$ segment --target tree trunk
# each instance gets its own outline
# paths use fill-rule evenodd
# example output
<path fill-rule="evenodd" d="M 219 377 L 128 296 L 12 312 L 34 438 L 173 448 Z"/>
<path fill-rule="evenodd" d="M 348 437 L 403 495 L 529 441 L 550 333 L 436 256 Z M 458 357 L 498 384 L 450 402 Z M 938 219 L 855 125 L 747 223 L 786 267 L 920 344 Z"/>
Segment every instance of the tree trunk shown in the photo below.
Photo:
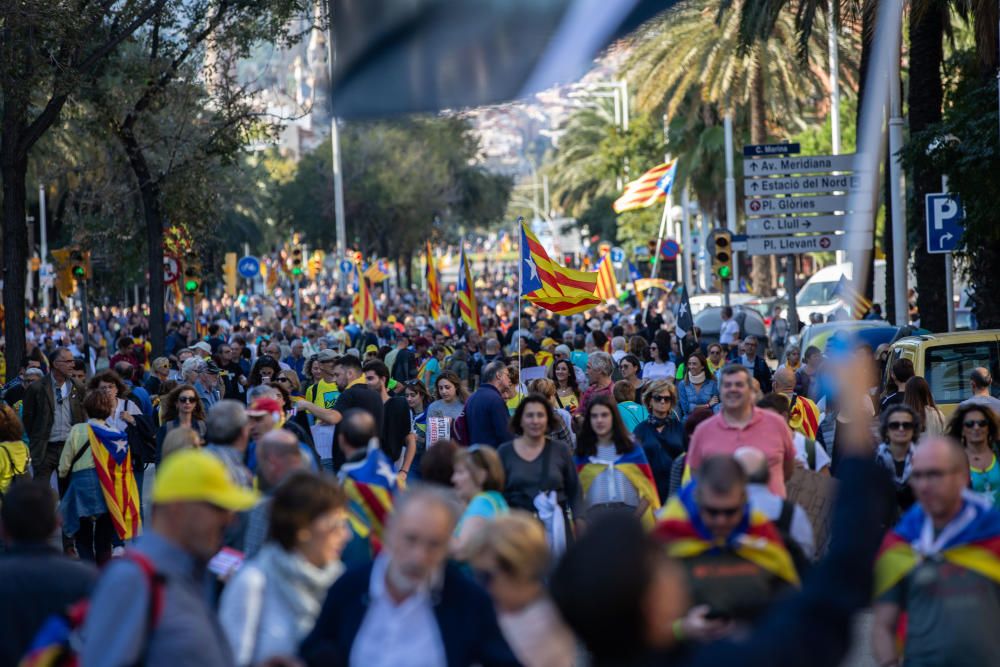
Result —
<path fill-rule="evenodd" d="M 132 130 L 132 126 L 126 123 L 118 132 L 119 139 L 124 149 L 131 169 L 136 179 L 140 195 L 146 234 L 149 281 L 148 287 L 149 301 L 149 337 L 154 357 L 162 355 L 165 343 L 163 262 L 164 258 L 163 237 L 163 221 L 159 198 L 160 194 L 158 185 L 152 177 L 146 158 Z"/>
<path fill-rule="evenodd" d="M 762 144 L 767 143 L 765 82 L 764 77 L 763 46 L 759 44 L 754 47 L 753 54 L 752 76 L 750 92 L 751 144 Z M 752 289 L 759 296 L 773 296 L 771 265 L 770 256 L 753 256 L 751 277 Z M 795 285 L 786 288 L 795 291 Z"/>
<path fill-rule="evenodd" d="M 3 205 L 3 298 L 7 371 L 8 378 L 17 373 L 26 352 L 25 299 L 27 260 L 26 198 L 27 155 L 17 150 L 19 135 L 17 121 L 4 117 L 3 135 L 0 139 L 0 176 L 2 180 Z"/>
<path fill-rule="evenodd" d="M 935 3 L 922 12 L 911 12 L 909 28 L 910 50 L 910 78 L 908 102 L 909 129 L 911 136 L 942 120 L 943 89 L 941 71 L 943 59 L 943 38 L 945 10 L 943 4 Z M 917 302 L 922 327 L 934 331 L 947 331 L 947 307 L 951 305 L 952 295 L 946 293 L 944 260 L 942 255 L 928 255 L 926 244 L 924 199 L 927 193 L 941 191 L 941 173 L 922 161 L 912 165 L 910 175 L 912 197 L 907 208 L 909 238 L 914 241 L 914 264 L 916 276 Z"/>

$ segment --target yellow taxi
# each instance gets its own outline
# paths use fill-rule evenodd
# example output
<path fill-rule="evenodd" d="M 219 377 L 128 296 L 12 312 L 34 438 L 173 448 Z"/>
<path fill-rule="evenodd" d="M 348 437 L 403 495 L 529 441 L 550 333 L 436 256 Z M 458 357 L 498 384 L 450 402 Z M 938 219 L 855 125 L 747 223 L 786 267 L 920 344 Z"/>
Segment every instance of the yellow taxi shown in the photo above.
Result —
<path fill-rule="evenodd" d="M 891 348 L 883 380 L 883 387 L 888 381 L 888 371 L 897 359 L 904 358 L 912 361 L 916 375 L 924 377 L 928 383 L 935 401 L 946 417 L 950 416 L 960 402 L 970 397 L 971 393 L 969 376 L 975 367 L 985 367 L 997 378 L 1000 365 L 1000 329 L 919 335 L 898 339 Z M 994 393 L 1000 391 L 1000 387 L 994 384 Z"/>

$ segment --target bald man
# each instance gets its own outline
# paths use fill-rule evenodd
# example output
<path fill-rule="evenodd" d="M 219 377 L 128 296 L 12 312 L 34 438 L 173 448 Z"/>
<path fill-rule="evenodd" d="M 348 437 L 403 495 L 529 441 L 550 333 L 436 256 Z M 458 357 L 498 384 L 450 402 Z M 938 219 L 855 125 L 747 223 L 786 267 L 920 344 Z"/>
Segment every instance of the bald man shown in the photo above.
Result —
<path fill-rule="evenodd" d="M 941 435 L 925 441 L 914 452 L 910 477 L 917 501 L 894 530 L 887 535 L 876 568 L 876 600 L 872 644 L 877 664 L 923 667 L 933 665 L 965 666 L 991 664 L 1000 654 L 1000 577 L 996 566 L 1000 536 L 1000 515 L 986 500 L 966 489 L 969 482 L 969 465 L 960 444 Z M 902 656 L 897 649 L 896 630 L 901 613 L 907 613 L 907 629 Z"/>
<path fill-rule="evenodd" d="M 818 430 L 820 419 L 820 411 L 816 404 L 810 399 L 795 393 L 796 377 L 793 371 L 787 368 L 781 368 L 776 371 L 773 377 L 773 391 L 788 397 L 790 404 L 790 414 L 788 422 L 793 431 L 800 433 L 805 437 L 812 440 L 817 439 Z"/>
<path fill-rule="evenodd" d="M 984 367 L 976 367 L 970 374 L 970 385 L 972 393 L 972 397 L 962 402 L 960 406 L 974 405 L 985 406 L 992 410 L 996 415 L 1000 416 L 1000 400 L 991 394 L 991 387 L 993 383 L 992 377 L 988 369 Z"/>

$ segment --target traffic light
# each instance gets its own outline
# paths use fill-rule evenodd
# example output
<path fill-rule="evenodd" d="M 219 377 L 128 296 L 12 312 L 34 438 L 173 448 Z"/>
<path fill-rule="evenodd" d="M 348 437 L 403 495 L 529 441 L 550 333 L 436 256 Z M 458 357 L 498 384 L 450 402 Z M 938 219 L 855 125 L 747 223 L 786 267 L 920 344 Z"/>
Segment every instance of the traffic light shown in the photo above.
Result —
<path fill-rule="evenodd" d="M 84 281 L 89 279 L 91 274 L 90 251 L 82 250 L 78 248 L 72 248 L 69 254 L 69 264 L 72 277 L 77 281 Z"/>
<path fill-rule="evenodd" d="M 301 245 L 295 244 L 290 249 L 288 261 L 288 272 L 292 277 L 293 279 L 297 280 L 303 275 L 305 268 L 303 257 L 303 250 Z"/>
<path fill-rule="evenodd" d="M 315 251 L 308 261 L 308 271 L 310 279 L 315 279 L 320 273 L 322 271 L 324 258 L 320 251 Z"/>
<path fill-rule="evenodd" d="M 718 229 L 713 232 L 712 273 L 716 279 L 727 281 L 733 278 L 732 234 L 727 230 L 723 229 Z"/>
<path fill-rule="evenodd" d="M 199 293 L 201 289 L 202 279 L 201 275 L 202 271 L 201 262 L 197 255 L 190 253 L 185 256 L 182 280 L 182 285 L 183 293 L 188 296 L 193 296 Z"/>
<path fill-rule="evenodd" d="M 235 252 L 229 252 L 225 254 L 224 269 L 224 274 L 225 294 L 232 296 L 236 296 L 238 292 L 237 256 Z"/>

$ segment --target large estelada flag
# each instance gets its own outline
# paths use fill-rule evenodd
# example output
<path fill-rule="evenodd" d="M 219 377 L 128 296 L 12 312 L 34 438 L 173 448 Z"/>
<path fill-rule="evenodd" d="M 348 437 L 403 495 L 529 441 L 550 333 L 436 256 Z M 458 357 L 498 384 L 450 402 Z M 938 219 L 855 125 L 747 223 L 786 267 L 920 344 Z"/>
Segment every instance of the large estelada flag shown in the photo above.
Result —
<path fill-rule="evenodd" d="M 943 530 L 936 534 L 929 518 L 918 503 L 911 507 L 894 530 L 890 531 L 884 539 L 875 563 L 875 596 L 880 596 L 898 583 L 927 558 L 939 558 L 965 569 L 970 570 L 996 583 L 1000 583 L 1000 514 L 984 499 L 967 490 L 963 494 L 963 505 L 957 516 Z"/>
<path fill-rule="evenodd" d="M 458 305 L 462 320 L 467 324 L 470 329 L 481 335 L 483 333 L 477 301 L 475 294 L 470 265 L 463 246 L 461 254 L 457 288 L 458 294 Z"/>
<path fill-rule="evenodd" d="M 377 551 L 383 538 L 386 521 L 393 508 L 393 498 L 398 486 L 396 472 L 391 461 L 376 445 L 371 446 L 365 459 L 359 464 L 344 463 L 341 470 L 343 488 L 348 498 L 348 508 L 349 518 L 353 529 L 360 537 L 369 539 Z"/>
<path fill-rule="evenodd" d="M 665 200 L 671 190 L 676 169 L 676 161 L 662 163 L 647 171 L 639 178 L 626 184 L 624 192 L 613 204 L 613 210 L 617 213 L 635 209 L 650 207 Z"/>
<path fill-rule="evenodd" d="M 432 251 L 430 241 L 426 242 L 426 266 L 425 271 L 428 294 L 430 305 L 430 311 L 431 319 L 438 320 L 441 314 L 442 301 L 440 292 L 439 279 L 435 265 Z"/>
<path fill-rule="evenodd" d="M 353 298 L 352 311 L 356 322 L 362 326 L 368 321 L 375 323 L 379 322 L 378 312 L 371 291 L 368 281 L 362 274 L 360 266 L 356 262 L 355 267 L 356 290 Z"/>
<path fill-rule="evenodd" d="M 118 536 L 123 540 L 131 539 L 137 536 L 141 531 L 140 498 L 133 470 L 133 464 L 126 434 L 106 429 L 91 423 L 89 427 L 89 442 L 97 474 L 112 523 Z"/>
<path fill-rule="evenodd" d="M 546 251 L 537 238 L 522 221 L 521 226 L 521 289 L 520 293 L 523 298 L 554 313 L 567 315 L 587 311 L 603 302 L 595 293 L 597 288 L 597 273 L 581 271 L 564 267 L 550 259 Z"/>
<path fill-rule="evenodd" d="M 609 252 L 601 258 L 598 268 L 597 275 L 597 286 L 595 292 L 597 296 L 603 300 L 612 300 L 617 299 L 618 293 L 618 285 Z"/>
<path fill-rule="evenodd" d="M 690 558 L 715 551 L 727 549 L 787 582 L 795 585 L 799 585 L 799 578 L 792 559 L 777 530 L 764 514 L 751 508 L 747 503 L 742 521 L 724 543 L 717 543 L 709 530 L 701 520 L 695 500 L 696 482 L 691 482 L 669 501 L 659 515 L 657 524 L 653 530 L 653 536 L 666 546 L 668 555 L 675 558 Z"/>
<path fill-rule="evenodd" d="M 641 447 L 636 446 L 629 452 L 619 455 L 613 462 L 593 457 L 574 457 L 584 497 L 597 476 L 606 471 L 620 471 L 633 486 L 634 486 L 640 497 L 648 502 L 648 507 L 641 517 L 642 524 L 649 531 L 655 526 L 655 513 L 660 509 L 660 500 L 648 461 Z"/>

